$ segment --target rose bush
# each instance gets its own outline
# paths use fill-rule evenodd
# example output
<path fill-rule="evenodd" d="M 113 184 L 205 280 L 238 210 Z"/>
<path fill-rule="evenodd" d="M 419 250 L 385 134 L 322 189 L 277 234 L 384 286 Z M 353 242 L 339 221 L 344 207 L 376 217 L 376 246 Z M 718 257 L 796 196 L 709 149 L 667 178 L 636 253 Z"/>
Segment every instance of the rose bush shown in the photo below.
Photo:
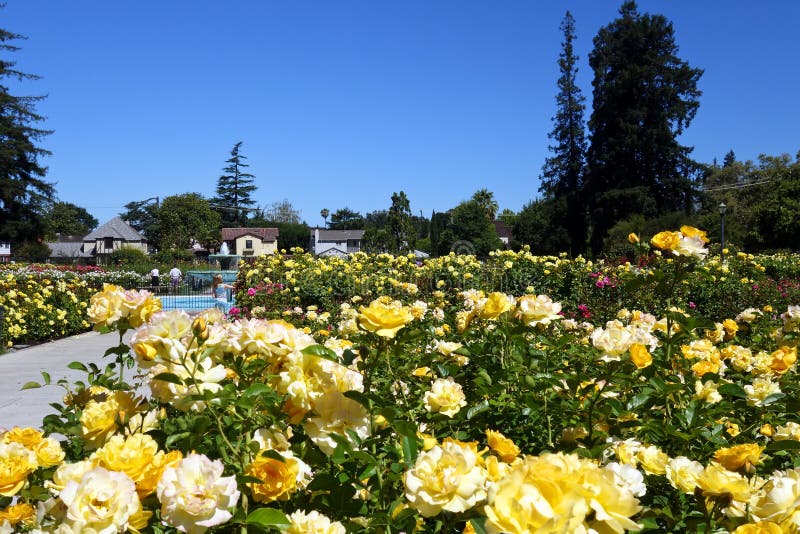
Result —
<path fill-rule="evenodd" d="M 179 311 L 162 312 L 152 295 L 109 285 L 91 299 L 89 315 L 98 330 L 122 332 L 136 329 L 128 344 L 112 346 L 107 367 L 85 366 L 86 381 L 67 385 L 64 401 L 43 422 L 43 429 L 9 429 L 0 436 L 0 526 L 10 531 L 75 532 L 81 529 L 108 532 L 520 532 L 794 532 L 800 528 L 800 411 L 796 351 L 800 321 L 797 303 L 758 302 L 725 315 L 707 315 L 704 306 L 686 301 L 696 281 L 723 274 L 723 268 L 679 238 L 659 241 L 671 253 L 652 257 L 648 268 L 612 267 L 605 274 L 615 285 L 595 286 L 597 266 L 563 261 L 595 291 L 648 291 L 647 306 L 628 306 L 587 316 L 549 293 L 498 288 L 470 259 L 442 259 L 442 272 L 382 256 L 368 263 L 396 269 L 399 274 L 365 282 L 372 290 L 306 306 L 293 283 L 287 286 L 287 308 L 229 319 L 213 308 L 193 317 Z M 432 277 L 431 289 L 397 277 L 404 270 Z M 507 273 L 528 261 L 524 254 L 501 253 Z M 487 283 L 457 290 L 439 281 L 457 278 Z M 240 288 L 257 279 L 257 267 L 240 273 Z M 691 230 L 681 229 L 680 235 L 698 239 Z M 321 278 L 339 276 L 320 268 Z M 297 269 L 291 279 L 307 276 Z"/>

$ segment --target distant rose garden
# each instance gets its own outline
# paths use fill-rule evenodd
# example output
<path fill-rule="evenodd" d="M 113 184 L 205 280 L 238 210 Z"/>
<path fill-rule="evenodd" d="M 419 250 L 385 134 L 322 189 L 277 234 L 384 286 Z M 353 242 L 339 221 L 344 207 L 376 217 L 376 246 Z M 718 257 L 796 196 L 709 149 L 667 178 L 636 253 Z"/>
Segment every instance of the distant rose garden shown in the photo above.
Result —
<path fill-rule="evenodd" d="M 132 532 L 445 533 L 800 532 L 800 385 L 797 374 L 797 342 L 800 329 L 800 257 L 791 254 L 754 256 L 743 252 L 709 253 L 706 233 L 687 226 L 641 242 L 631 234 L 631 256 L 611 263 L 499 250 L 484 260 L 454 254 L 420 261 L 411 256 L 353 254 L 348 258 L 317 258 L 300 250 L 241 263 L 235 290 L 236 305 L 226 316 L 214 308 L 202 312 L 162 311 L 158 296 L 139 289 L 142 277 L 134 273 L 29 265 L 0 267 L 0 304 L 4 311 L 0 341 L 5 349 L 97 329 L 108 334 L 107 366 L 72 363 L 87 376 L 76 384 L 28 384 L 66 390 L 53 414 L 27 428 L 0 429 L 0 532 Z"/>

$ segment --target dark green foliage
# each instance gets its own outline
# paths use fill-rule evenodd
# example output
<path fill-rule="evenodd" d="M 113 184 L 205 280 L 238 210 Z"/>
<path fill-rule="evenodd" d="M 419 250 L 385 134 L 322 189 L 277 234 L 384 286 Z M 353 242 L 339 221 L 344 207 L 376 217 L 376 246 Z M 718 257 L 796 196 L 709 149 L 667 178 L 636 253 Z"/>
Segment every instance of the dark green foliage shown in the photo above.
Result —
<path fill-rule="evenodd" d="M 386 228 L 379 228 L 370 226 L 366 229 L 361 241 L 361 250 L 368 253 L 386 253 L 391 251 L 389 247 L 391 240 L 391 236 L 389 232 Z"/>
<path fill-rule="evenodd" d="M 148 257 L 141 249 L 133 247 L 127 247 L 123 246 L 109 254 L 107 260 L 107 264 L 111 266 L 132 268 L 133 265 L 149 264 L 153 262 Z"/>
<path fill-rule="evenodd" d="M 141 201 L 135 201 L 125 204 L 126 211 L 119 214 L 122 219 L 145 237 L 150 245 L 155 248 L 161 248 L 162 233 L 158 218 L 159 202 L 152 202 L 153 198 Z"/>
<path fill-rule="evenodd" d="M 157 214 L 159 225 L 162 230 L 162 237 L 161 248 L 190 248 L 194 239 L 204 244 L 219 235 L 220 221 L 219 214 L 211 207 L 209 202 L 197 193 L 187 193 L 180 195 L 175 195 L 165 198 Z"/>
<path fill-rule="evenodd" d="M 484 207 L 474 200 L 470 200 L 460 204 L 450 211 L 448 224 L 440 233 L 436 246 L 436 254 L 445 255 L 452 251 L 458 254 L 474 254 L 479 257 L 484 258 L 488 256 L 489 252 L 503 248 L 503 244 L 498 237 L 493 224 L 488 218 Z"/>
<path fill-rule="evenodd" d="M 331 218 L 328 229 L 341 230 L 364 229 L 364 219 L 361 214 L 347 207 L 344 207 L 331 214 Z"/>
<path fill-rule="evenodd" d="M 415 247 L 416 237 L 417 233 L 412 222 L 411 217 L 410 201 L 404 192 L 400 191 L 399 193 L 393 193 L 391 199 L 391 204 L 388 215 L 388 230 L 392 241 L 390 246 L 393 251 L 400 252 L 406 252 L 413 251 Z"/>
<path fill-rule="evenodd" d="M 591 247 L 594 253 L 599 252 L 609 229 L 617 222 L 637 213 L 650 217 L 677 211 L 690 212 L 696 198 L 695 181 L 701 168 L 689 158 L 692 148 L 680 144 L 677 139 L 689 125 L 698 109 L 700 92 L 696 86 L 703 70 L 692 68 L 679 57 L 672 24 L 663 16 L 638 13 L 635 1 L 625 1 L 620 10 L 620 17 L 601 29 L 595 39 L 589 62 L 594 73 L 593 86 L 593 111 L 589 122 L 590 146 L 587 157 L 588 173 L 585 184 L 592 223 Z"/>
<path fill-rule="evenodd" d="M 566 227 L 558 222 L 565 219 L 567 210 L 566 199 L 540 199 L 529 203 L 519 212 L 513 227 L 513 235 L 515 242 L 524 245 L 528 245 L 533 253 L 554 255 L 567 250 L 570 239 Z"/>
<path fill-rule="evenodd" d="M 53 184 L 44 180 L 47 169 L 39 163 L 39 159 L 51 153 L 36 145 L 49 131 L 37 128 L 32 125 L 45 118 L 35 113 L 35 104 L 43 98 L 39 96 L 16 96 L 9 93 L 6 79 L 25 80 L 36 80 L 37 76 L 24 73 L 15 68 L 15 62 L 5 59 L 7 55 L 20 49 L 9 42 L 24 38 L 19 35 L 0 29 L 0 114 L 0 241 L 17 244 L 30 241 L 34 242 L 44 235 L 43 214 L 55 195 Z"/>
<path fill-rule="evenodd" d="M 46 213 L 44 217 L 46 239 L 55 241 L 59 235 L 64 236 L 70 236 L 83 237 L 89 233 L 98 226 L 98 220 L 91 215 L 87 210 L 74 204 L 66 202 L 55 202 Z"/>
<path fill-rule="evenodd" d="M 213 199 L 215 209 L 220 213 L 222 224 L 227 227 L 236 226 L 245 226 L 248 211 L 256 202 L 250 197 L 257 188 L 254 184 L 254 175 L 244 172 L 249 165 L 243 162 L 247 158 L 240 153 L 241 141 L 235 144 L 231 151 L 231 157 L 225 161 L 228 165 L 222 169 L 225 174 L 219 177 L 216 192 L 217 197 Z"/>
<path fill-rule="evenodd" d="M 568 10 L 561 25 L 564 38 L 558 63 L 561 75 L 558 80 L 557 111 L 553 119 L 554 127 L 549 136 L 553 144 L 548 147 L 552 155 L 546 159 L 542 172 L 540 191 L 545 194 L 545 198 L 556 200 L 566 206 L 564 217 L 560 222 L 569 237 L 566 249 L 574 256 L 584 252 L 586 239 L 587 216 L 583 199 L 583 180 L 585 163 L 586 143 L 584 131 L 584 98 L 576 82 L 577 68 L 576 63 L 578 58 L 573 51 L 574 31 L 574 19 Z"/>
<path fill-rule="evenodd" d="M 494 197 L 494 193 L 485 188 L 483 188 L 473 193 L 472 200 L 475 201 L 481 208 L 489 221 L 493 221 L 498 210 L 499 206 Z"/>
<path fill-rule="evenodd" d="M 375 210 L 366 214 L 364 218 L 364 227 L 367 228 L 372 227 L 380 229 L 385 228 L 388 224 L 388 210 Z"/>

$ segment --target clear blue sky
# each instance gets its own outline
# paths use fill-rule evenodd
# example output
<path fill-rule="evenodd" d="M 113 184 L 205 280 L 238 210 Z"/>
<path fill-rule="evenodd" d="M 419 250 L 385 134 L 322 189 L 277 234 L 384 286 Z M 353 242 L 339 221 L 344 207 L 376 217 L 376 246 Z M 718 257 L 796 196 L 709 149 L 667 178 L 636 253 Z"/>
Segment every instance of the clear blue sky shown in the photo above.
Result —
<path fill-rule="evenodd" d="M 591 112 L 591 75 L 587 60 L 596 32 L 615 18 L 621 1 L 591 0 L 331 0 L 327 1 L 207 0 L 7 0 L 0 27 L 29 37 L 14 56 L 20 69 L 43 77 L 12 88 L 16 94 L 47 94 L 36 110 L 48 118 L 43 126 L 55 131 L 42 145 L 54 153 L 45 162 L 60 199 L 86 208 L 102 223 L 120 212 L 126 202 L 189 192 L 211 197 L 232 145 L 241 140 L 258 188 L 253 198 L 262 206 L 287 198 L 310 225 L 321 224 L 320 210 L 347 207 L 362 212 L 388 208 L 393 191 L 405 190 L 415 214 L 447 210 L 485 186 L 494 193 L 500 207 L 517 211 L 538 195 L 539 176 L 552 127 L 562 35 L 558 28 L 567 8 L 576 19 L 579 82 Z M 702 70 L 700 111 L 681 141 L 695 147 L 694 158 L 707 163 L 733 149 L 739 159 L 756 159 L 759 154 L 796 154 L 800 147 L 800 38 L 800 1 L 794 0 L 639 0 L 639 11 L 663 14 L 673 23 L 680 57 Z"/>

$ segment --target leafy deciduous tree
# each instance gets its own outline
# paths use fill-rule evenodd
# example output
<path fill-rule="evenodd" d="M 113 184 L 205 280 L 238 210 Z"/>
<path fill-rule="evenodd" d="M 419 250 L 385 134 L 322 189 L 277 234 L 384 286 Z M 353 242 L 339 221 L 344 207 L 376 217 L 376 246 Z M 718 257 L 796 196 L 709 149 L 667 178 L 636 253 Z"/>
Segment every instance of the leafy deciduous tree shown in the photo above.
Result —
<path fill-rule="evenodd" d="M 47 212 L 44 217 L 46 237 L 49 241 L 57 239 L 58 235 L 82 237 L 89 233 L 98 226 L 98 220 L 90 214 L 87 210 L 72 203 L 58 201 L 53 204 Z"/>
<path fill-rule="evenodd" d="M 210 202 L 197 193 L 185 193 L 185 194 L 170 196 L 164 199 L 158 211 L 157 217 L 163 234 L 161 245 L 164 248 L 174 248 L 181 249 L 190 247 L 193 239 L 202 242 L 206 241 L 214 234 L 218 235 L 220 226 L 220 215 L 211 207 Z"/>

